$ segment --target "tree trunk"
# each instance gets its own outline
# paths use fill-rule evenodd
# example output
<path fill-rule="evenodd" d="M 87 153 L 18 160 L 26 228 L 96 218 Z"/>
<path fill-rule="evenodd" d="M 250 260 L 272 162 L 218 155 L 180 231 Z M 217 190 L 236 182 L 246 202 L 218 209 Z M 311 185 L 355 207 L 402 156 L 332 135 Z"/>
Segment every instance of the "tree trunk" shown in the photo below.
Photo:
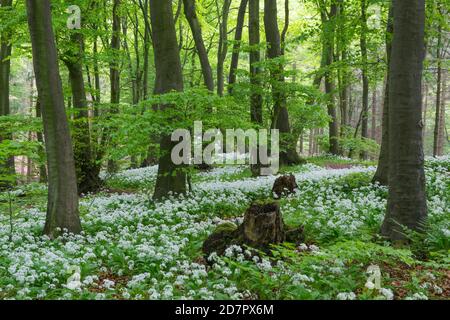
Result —
<path fill-rule="evenodd" d="M 258 65 L 261 59 L 260 54 L 260 35 L 259 0 L 249 0 L 249 43 L 251 48 L 250 57 L 250 65 L 251 99 L 251 121 L 255 123 L 262 124 L 263 122 L 263 117 L 262 106 L 263 102 L 261 94 L 259 92 L 261 68 Z"/>
<path fill-rule="evenodd" d="M 248 3 L 249 0 L 241 0 L 241 1 L 238 13 L 236 29 L 235 35 L 232 55 L 228 83 L 228 91 L 231 95 L 233 92 L 233 86 L 236 81 L 236 71 L 238 67 L 240 51 L 242 36 L 244 23 L 245 19 L 245 15 Z"/>
<path fill-rule="evenodd" d="M 290 20 L 289 0 L 285 0 L 284 6 L 285 12 L 285 16 L 284 25 L 283 29 L 281 33 L 281 54 L 284 55 L 285 55 L 286 40 L 286 36 L 289 28 Z"/>
<path fill-rule="evenodd" d="M 343 0 L 338 0 L 337 5 L 338 24 L 337 43 L 337 56 L 340 60 L 342 67 L 338 68 L 338 75 L 339 97 L 339 105 L 341 120 L 341 128 L 340 136 L 343 138 L 346 132 L 344 129 L 348 124 L 348 102 L 349 80 L 349 73 L 347 70 L 348 57 L 347 46 L 347 40 L 345 36 L 345 8 Z"/>
<path fill-rule="evenodd" d="M 423 140 L 425 141 L 426 132 L 427 128 L 427 123 L 428 105 L 428 87 L 426 83 L 424 86 L 423 92 L 424 96 L 423 115 L 423 132 L 422 137 L 423 135 Z"/>
<path fill-rule="evenodd" d="M 439 24 L 438 30 L 438 34 L 437 53 L 436 57 L 438 62 L 437 63 L 437 86 L 436 93 L 435 116 L 434 136 L 433 145 L 433 156 L 435 157 L 440 156 L 442 151 L 440 147 L 441 136 L 444 134 L 441 129 L 441 109 L 442 87 L 442 63 L 441 59 L 442 59 L 441 55 L 442 39 L 442 28 Z"/>
<path fill-rule="evenodd" d="M 392 45 L 392 39 L 394 32 L 394 25 L 393 16 L 394 6 L 392 3 L 389 10 L 389 14 L 386 31 L 386 57 L 387 65 L 386 84 L 384 94 L 382 122 L 382 139 L 379 159 L 377 169 L 373 179 L 373 183 L 377 182 L 384 186 L 388 186 L 389 170 L 389 108 L 390 104 L 389 100 L 390 76 L 390 69 Z"/>
<path fill-rule="evenodd" d="M 101 184 L 99 176 L 100 170 L 100 166 L 96 164 L 96 160 L 93 156 L 91 142 L 89 124 L 89 117 L 83 73 L 84 40 L 81 33 L 77 32 L 72 34 L 70 39 L 76 49 L 73 53 L 70 49 L 63 60 L 68 68 L 72 95 L 72 102 L 74 111 L 73 145 L 79 194 L 85 194 L 97 191 Z"/>
<path fill-rule="evenodd" d="M 9 39 L 9 30 L 4 30 L 0 37 L 0 116 L 6 116 L 10 115 L 10 103 L 9 99 L 10 91 L 10 75 L 11 63 L 10 58 L 12 50 L 12 46 Z M 0 163 L 0 173 L 14 174 L 15 170 L 14 163 L 14 157 L 10 157 L 5 163 Z M 6 7 L 12 7 L 12 0 L 0 0 L 0 4 L 3 10 Z M 2 140 L 11 140 L 13 136 L 0 134 L 0 144 Z"/>
<path fill-rule="evenodd" d="M 280 62 L 271 72 L 272 80 L 278 82 L 277 84 L 272 86 L 272 91 L 274 103 L 274 113 L 272 121 L 272 127 L 279 130 L 284 141 L 281 141 L 280 160 L 280 164 L 287 165 L 298 163 L 300 160 L 296 150 L 296 142 L 292 141 L 290 124 L 289 119 L 289 115 L 287 107 L 286 96 L 278 87 L 285 81 L 283 66 Z M 267 50 L 267 55 L 269 59 L 278 59 L 281 55 L 281 42 L 277 18 L 277 1 L 265 0 L 264 15 L 264 21 L 266 34 Z"/>
<path fill-rule="evenodd" d="M 145 24 L 144 39 L 144 61 L 143 66 L 142 89 L 143 91 L 142 96 L 144 101 L 148 99 L 148 90 L 149 84 L 148 86 L 149 72 L 149 63 L 150 41 L 151 29 L 150 25 L 149 16 L 149 1 L 145 0 L 143 4 L 140 0 L 140 4 L 144 19 Z"/>
<path fill-rule="evenodd" d="M 183 78 L 175 28 L 172 11 L 172 5 L 170 1 L 150 0 L 152 30 L 156 73 L 155 88 L 155 94 L 163 94 L 172 91 L 183 91 Z M 171 151 L 175 144 L 171 139 L 171 135 L 164 135 L 161 140 L 161 156 L 159 160 L 159 166 L 154 196 L 155 201 L 167 197 L 170 193 L 181 194 L 186 192 L 186 175 L 182 166 L 178 166 L 173 163 L 171 159 Z M 162 110 L 173 106 L 164 105 L 166 106 L 160 106 Z"/>
<path fill-rule="evenodd" d="M 118 106 L 120 102 L 120 70 L 119 57 L 118 57 L 121 47 L 120 32 L 121 34 L 121 20 L 119 12 L 119 8 L 121 4 L 121 0 L 113 0 L 113 13 L 112 17 L 113 21 L 112 30 L 112 34 L 110 47 L 113 55 L 112 61 L 110 64 L 110 93 L 111 113 L 118 113 L 119 111 Z M 116 162 L 110 159 L 108 162 L 108 172 L 111 173 L 116 172 L 118 168 Z"/>
<path fill-rule="evenodd" d="M 39 170 L 39 182 L 42 183 L 47 183 L 48 179 L 47 170 L 45 163 L 40 163 Z M 42 118 L 41 108 L 40 104 L 39 99 L 37 99 L 35 109 L 36 107 L 36 117 L 38 118 Z M 42 145 L 46 145 L 45 144 L 42 132 L 38 131 L 37 134 L 37 138 L 38 142 Z M 45 151 L 43 147 L 39 147 L 39 153 L 40 155 L 45 153 Z"/>
<path fill-rule="evenodd" d="M 377 120 L 378 116 L 377 99 L 377 88 L 374 88 L 372 95 L 372 106 L 371 125 L 371 140 L 372 138 L 375 142 L 377 139 Z"/>
<path fill-rule="evenodd" d="M 363 109 L 362 114 L 361 135 L 362 139 L 368 139 L 369 137 L 368 123 L 369 103 L 369 84 L 368 71 L 367 36 L 367 5 L 366 0 L 361 0 L 361 28 L 360 43 L 362 63 L 362 70 L 363 88 L 362 107 Z M 366 160 L 368 159 L 368 155 L 367 151 L 362 151 L 361 155 L 361 159 Z"/>
<path fill-rule="evenodd" d="M 424 32 L 425 26 L 425 0 L 400 1 L 396 0 L 394 7 L 394 35 L 392 43 L 389 95 L 389 189 L 387 212 L 381 230 L 382 235 L 393 241 L 407 239 L 401 227 L 423 232 L 423 225 L 426 221 L 427 213 L 422 132 L 422 73 L 425 54 Z"/>
<path fill-rule="evenodd" d="M 98 40 L 96 36 L 94 43 L 94 50 L 93 48 L 94 54 L 94 63 L 95 93 L 96 98 L 95 101 L 98 106 L 100 103 L 101 105 L 101 91 L 100 74 L 98 62 L 98 46 L 97 42 Z M 94 115 L 97 117 L 99 113 L 97 105 L 94 111 Z"/>
<path fill-rule="evenodd" d="M 196 11 L 195 0 L 183 0 L 185 16 L 190 26 L 191 30 L 194 40 L 197 53 L 199 57 L 200 62 L 205 86 L 210 92 L 214 91 L 214 82 L 211 65 L 210 64 L 207 51 L 204 42 L 203 38 L 200 24 L 197 17 Z"/>
<path fill-rule="evenodd" d="M 50 4 L 49 0 L 36 1 L 32 0 L 27 0 L 27 6 L 28 22 L 32 45 L 34 67 L 39 98 L 42 105 L 42 110 L 48 167 L 48 201 L 47 214 L 44 233 L 52 238 L 59 236 L 62 230 L 72 233 L 79 233 L 81 229 L 78 207 L 78 197 L 73 150 L 67 118 L 65 113 L 63 91 L 59 71 L 57 53 L 52 24 Z"/>
<path fill-rule="evenodd" d="M 444 149 L 446 141 L 448 141 L 448 136 L 446 132 L 446 113 L 447 89 L 448 91 L 447 82 L 448 70 L 443 70 L 442 79 L 441 105 L 440 110 L 440 130 L 438 154 L 443 156 L 445 149 Z"/>
<path fill-rule="evenodd" d="M 327 109 L 331 120 L 329 124 L 329 139 L 330 147 L 329 152 L 335 155 L 339 155 L 339 127 L 336 110 L 334 93 L 335 87 L 333 73 L 331 67 L 333 63 L 334 55 L 335 21 L 337 13 L 337 6 L 334 2 L 331 6 L 329 17 L 327 18 L 328 13 L 327 13 L 325 8 L 322 9 L 321 16 L 323 28 L 323 39 L 324 61 L 327 69 L 325 73 L 325 91 L 328 97 Z"/>
<path fill-rule="evenodd" d="M 231 4 L 231 0 L 224 0 L 222 9 L 222 13 L 219 26 L 220 31 L 219 44 L 217 59 L 217 93 L 219 96 L 223 96 L 224 90 L 224 62 L 226 58 L 228 50 L 228 41 L 227 37 L 228 33 L 228 21 L 229 9 Z"/>

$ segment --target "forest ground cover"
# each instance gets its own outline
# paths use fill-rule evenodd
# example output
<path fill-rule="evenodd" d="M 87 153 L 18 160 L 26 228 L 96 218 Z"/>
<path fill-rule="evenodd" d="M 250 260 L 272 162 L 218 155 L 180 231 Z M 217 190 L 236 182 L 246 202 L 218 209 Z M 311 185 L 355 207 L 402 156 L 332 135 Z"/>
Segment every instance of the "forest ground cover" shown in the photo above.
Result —
<path fill-rule="evenodd" d="M 79 235 L 66 235 L 54 241 L 42 236 L 46 204 L 46 186 L 39 184 L 24 185 L 10 194 L 0 194 L 1 219 L 0 228 L 0 299 L 448 299 L 450 294 L 449 250 L 450 220 L 448 205 L 450 194 L 450 157 L 446 157 L 427 159 L 426 166 L 429 218 L 425 235 L 409 234 L 412 244 L 408 247 L 394 248 L 377 236 L 385 212 L 387 188 L 370 182 L 375 169 L 369 162 L 356 162 L 344 158 L 324 157 L 310 159 L 308 164 L 281 170 L 295 174 L 299 187 L 296 193 L 279 201 L 285 222 L 291 226 L 304 226 L 305 242 L 298 246 L 288 243 L 273 248 L 272 254 L 252 257 L 248 249 L 235 246 L 228 248 L 224 256 L 202 257 L 201 246 L 206 237 L 223 222 L 241 223 L 244 212 L 252 201 L 271 198 L 271 187 L 276 177 L 252 178 L 248 168 L 239 166 L 220 167 L 208 172 L 198 172 L 193 175 L 193 192 L 183 197 L 174 197 L 156 204 L 150 198 L 158 167 L 127 170 L 112 176 L 102 175 L 106 182 L 105 190 L 97 194 L 84 196 L 80 204 L 83 232 Z M 381 271 L 380 287 L 366 274 L 372 265 Z M 10 198 L 12 206 L 12 215 L 8 215 Z"/>

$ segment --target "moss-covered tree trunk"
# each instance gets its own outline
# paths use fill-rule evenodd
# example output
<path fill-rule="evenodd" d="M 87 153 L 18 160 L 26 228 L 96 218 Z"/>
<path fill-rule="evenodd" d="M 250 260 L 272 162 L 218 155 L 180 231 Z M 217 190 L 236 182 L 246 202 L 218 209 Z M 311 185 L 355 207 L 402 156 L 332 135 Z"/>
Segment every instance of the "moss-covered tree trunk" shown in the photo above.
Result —
<path fill-rule="evenodd" d="M 181 64 L 172 10 L 172 5 L 170 1 L 150 0 L 151 23 L 152 27 L 154 54 L 156 73 L 155 87 L 154 94 L 163 94 L 172 91 L 183 91 L 183 80 Z M 158 200 L 167 196 L 171 193 L 178 194 L 186 193 L 186 175 L 183 166 L 178 166 L 173 163 L 171 159 L 171 152 L 176 143 L 172 142 L 170 135 L 164 135 L 161 139 L 160 147 L 161 153 L 159 161 L 159 166 L 154 195 L 154 199 Z M 169 105 L 159 106 L 162 111 L 167 108 L 174 107 Z"/>
<path fill-rule="evenodd" d="M 86 93 L 83 75 L 83 62 L 84 44 L 82 33 L 73 31 L 74 33 L 70 36 L 72 46 L 63 59 L 69 72 L 69 77 L 72 94 L 72 102 L 75 113 L 74 114 L 73 139 L 75 162 L 79 194 L 84 194 L 97 191 L 101 183 L 99 176 L 100 171 L 100 167 L 93 156 L 89 126 L 89 120 L 88 105 L 86 97 Z"/>
<path fill-rule="evenodd" d="M 39 99 L 42 106 L 42 110 L 48 167 L 48 201 L 47 214 L 44 233 L 53 238 L 58 236 L 62 230 L 74 233 L 81 232 L 81 225 L 79 216 L 77 187 L 72 143 L 67 118 L 64 107 L 64 100 L 61 80 L 59 72 L 57 52 L 52 24 L 50 4 L 50 0 L 27 0 L 27 6 L 28 22 L 33 52 L 33 60 Z"/>

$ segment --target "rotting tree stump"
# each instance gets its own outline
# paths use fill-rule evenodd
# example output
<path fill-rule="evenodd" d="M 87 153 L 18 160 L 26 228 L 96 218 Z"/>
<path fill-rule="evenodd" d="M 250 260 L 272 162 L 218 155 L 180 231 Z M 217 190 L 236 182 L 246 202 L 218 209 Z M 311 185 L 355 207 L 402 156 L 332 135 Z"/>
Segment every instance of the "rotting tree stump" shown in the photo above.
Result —
<path fill-rule="evenodd" d="M 262 203 L 254 202 L 248 209 L 245 214 L 243 223 L 239 226 L 229 222 L 219 225 L 215 231 L 204 242 L 202 250 L 207 258 L 215 251 L 219 256 L 224 254 L 226 249 L 231 245 L 248 246 L 266 252 L 270 253 L 270 246 L 283 243 L 287 241 L 290 242 L 300 243 L 304 240 L 303 232 L 303 228 L 288 229 L 283 220 L 279 205 L 277 202 Z"/>
<path fill-rule="evenodd" d="M 285 226 L 280 209 L 279 204 L 275 202 L 264 204 L 260 204 L 256 203 L 252 204 L 245 214 L 243 223 L 239 229 L 245 243 L 251 246 L 260 247 L 265 247 L 271 244 L 281 243 L 285 241 Z"/>
<path fill-rule="evenodd" d="M 278 178 L 276 180 L 273 186 L 272 191 L 273 195 L 275 199 L 280 199 L 281 197 L 289 195 L 295 193 L 295 191 L 298 187 L 296 180 L 294 175 L 290 174 L 291 175 L 285 175 Z"/>

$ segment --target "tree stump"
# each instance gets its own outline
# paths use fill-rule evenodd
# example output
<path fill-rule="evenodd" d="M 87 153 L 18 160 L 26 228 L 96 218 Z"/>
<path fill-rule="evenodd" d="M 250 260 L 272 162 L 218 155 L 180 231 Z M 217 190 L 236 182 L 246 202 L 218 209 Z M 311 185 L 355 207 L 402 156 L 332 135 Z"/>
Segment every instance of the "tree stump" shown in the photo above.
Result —
<path fill-rule="evenodd" d="M 271 244 L 277 244 L 285 241 L 285 227 L 278 203 L 272 202 L 273 203 L 261 204 L 255 203 L 250 206 L 245 215 L 243 224 L 240 226 L 239 230 L 242 235 L 244 243 L 258 248 L 265 247 Z"/>
<path fill-rule="evenodd" d="M 275 199 L 279 199 L 284 196 L 295 193 L 295 191 L 298 187 L 296 180 L 294 175 L 290 174 L 291 175 L 280 176 L 282 177 L 277 178 L 272 189 L 272 193 L 273 193 Z"/>
<path fill-rule="evenodd" d="M 270 202 L 268 203 L 253 203 L 248 209 L 245 214 L 243 223 L 238 228 L 235 224 L 228 222 L 218 226 L 216 230 L 212 233 L 204 243 L 202 250 L 207 258 L 215 251 L 219 256 L 224 254 L 225 250 L 232 245 L 249 246 L 262 251 L 270 252 L 270 245 L 275 244 L 280 244 L 286 241 L 293 241 L 297 243 L 303 239 L 303 228 L 289 230 L 285 225 L 282 216 L 278 202 Z"/>

